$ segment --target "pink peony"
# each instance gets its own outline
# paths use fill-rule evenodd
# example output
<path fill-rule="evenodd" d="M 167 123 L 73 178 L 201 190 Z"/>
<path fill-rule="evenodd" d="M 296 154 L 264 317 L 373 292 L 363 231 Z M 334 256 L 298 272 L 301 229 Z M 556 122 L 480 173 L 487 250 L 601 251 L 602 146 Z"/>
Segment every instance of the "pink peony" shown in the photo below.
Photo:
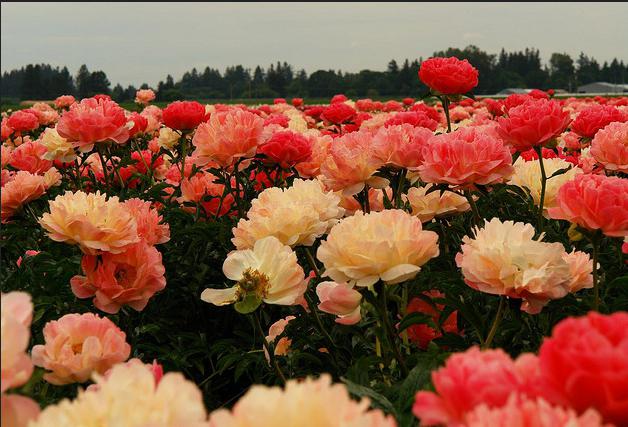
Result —
<path fill-rule="evenodd" d="M 24 292 L 16 291 L 0 294 L 1 310 L 1 380 L 1 393 L 11 388 L 19 387 L 28 381 L 33 371 L 33 365 L 26 351 L 29 345 L 30 337 L 30 327 L 32 318 L 33 306 L 30 295 Z"/>
<path fill-rule="evenodd" d="M 157 210 L 151 207 L 151 203 L 135 198 L 131 198 L 122 203 L 135 218 L 137 223 L 137 230 L 139 237 L 149 245 L 155 245 L 165 243 L 170 240 L 170 228 L 168 223 L 164 222 L 162 217 Z"/>
<path fill-rule="evenodd" d="M 1 220 L 3 223 L 7 221 L 25 204 L 40 197 L 45 194 L 46 188 L 45 178 L 39 175 L 35 175 L 25 171 L 18 171 L 9 182 L 2 186 L 1 197 Z"/>
<path fill-rule="evenodd" d="M 39 127 L 39 120 L 36 114 L 32 110 L 29 109 L 25 110 L 20 110 L 16 111 L 10 115 L 7 122 L 7 126 L 11 128 L 17 132 L 25 132 L 33 130 Z"/>
<path fill-rule="evenodd" d="M 27 397 L 19 395 L 3 395 L 1 397 L 1 418 L 0 425 L 7 427 L 27 427 L 31 421 L 35 421 L 40 413 L 39 405 L 33 400 Z"/>
<path fill-rule="evenodd" d="M 590 152 L 597 162 L 603 164 L 606 170 L 628 173 L 628 122 L 613 122 L 597 132 L 592 142 Z"/>
<path fill-rule="evenodd" d="M 43 157 L 47 152 L 47 148 L 38 141 L 27 141 L 12 151 L 10 159 L 10 165 L 16 169 L 29 172 L 35 174 L 42 174 L 52 168 L 53 162 L 45 159 Z"/>
<path fill-rule="evenodd" d="M 321 311 L 338 316 L 336 319 L 336 323 L 347 325 L 357 324 L 361 319 L 360 306 L 362 295 L 354 289 L 352 285 L 348 283 L 340 283 L 329 281 L 319 283 L 316 287 L 316 292 L 321 304 L 317 305 Z"/>
<path fill-rule="evenodd" d="M 609 177 L 601 175 L 581 174 L 564 184 L 559 190 L 556 199 L 556 207 L 548 209 L 550 218 L 567 220 L 589 230 L 601 230 L 605 235 L 613 237 L 623 237 L 628 236 L 628 180 L 617 177 Z"/>
<path fill-rule="evenodd" d="M 147 105 L 152 101 L 154 100 L 156 96 L 153 90 L 149 89 L 141 89 L 136 92 L 135 102 L 143 105 Z"/>
<path fill-rule="evenodd" d="M 70 107 L 76 101 L 73 95 L 62 95 L 58 97 L 57 97 L 54 102 L 56 107 L 60 109 Z"/>
<path fill-rule="evenodd" d="M 45 380 L 56 385 L 60 385 L 87 381 L 94 372 L 102 374 L 114 365 L 124 361 L 129 357 L 131 349 L 126 342 L 126 335 L 110 320 L 91 313 L 82 314 L 68 314 L 55 321 L 48 322 L 43 329 L 45 344 L 34 346 L 32 350 L 32 358 L 35 365 L 51 371 L 43 376 Z"/>
<path fill-rule="evenodd" d="M 571 130 L 581 136 L 588 138 L 593 138 L 598 131 L 613 122 L 625 122 L 627 119 L 625 114 L 616 107 L 605 105 L 594 104 L 594 105 L 581 111 L 571 125 Z"/>
<path fill-rule="evenodd" d="M 469 92 L 478 85 L 478 70 L 471 65 L 466 59 L 462 60 L 454 57 L 443 58 L 439 57 L 434 57 L 422 62 L 419 71 L 419 79 L 433 91 L 439 94 L 449 95 L 458 94 L 465 94 Z"/>
<path fill-rule="evenodd" d="M 373 138 L 372 146 L 375 151 L 377 156 L 390 165 L 402 168 L 415 169 L 421 164 L 423 157 L 422 153 L 429 140 L 434 137 L 433 132 L 425 128 L 419 127 L 417 128 L 409 124 L 403 124 L 380 128 Z"/>

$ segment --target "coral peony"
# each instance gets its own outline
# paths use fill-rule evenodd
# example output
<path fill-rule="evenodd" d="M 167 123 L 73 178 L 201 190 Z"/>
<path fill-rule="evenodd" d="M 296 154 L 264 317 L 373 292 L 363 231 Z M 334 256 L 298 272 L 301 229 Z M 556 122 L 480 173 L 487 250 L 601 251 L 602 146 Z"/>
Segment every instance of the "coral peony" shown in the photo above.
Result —
<path fill-rule="evenodd" d="M 309 136 L 311 143 L 311 148 L 312 150 L 310 156 L 306 159 L 295 165 L 295 169 L 302 178 L 314 178 L 320 174 L 320 167 L 327 157 L 328 150 L 332 143 L 332 139 L 330 136 L 320 135 Z"/>
<path fill-rule="evenodd" d="M 204 407 L 202 394 L 198 387 L 179 373 L 166 373 L 158 382 L 155 378 L 152 366 L 141 363 L 116 364 L 105 376 L 94 374 L 95 387 L 90 387 L 87 391 L 80 390 L 77 397 L 72 401 L 65 399 L 44 409 L 36 421 L 29 427 L 123 426 L 128 427 L 207 427 L 207 414 Z"/>
<path fill-rule="evenodd" d="M 443 58 L 439 57 L 435 57 L 426 60 L 421 63 L 419 74 L 419 79 L 434 92 L 438 94 L 450 95 L 459 94 L 465 94 L 469 92 L 478 85 L 478 70 L 471 65 L 466 59 L 460 60 L 454 57 Z"/>
<path fill-rule="evenodd" d="M 9 220 L 24 204 L 37 199 L 44 195 L 46 190 L 46 181 L 44 177 L 39 175 L 35 175 L 25 171 L 18 171 L 9 182 L 2 186 L 2 190 L 0 195 L 1 199 L 1 220 L 3 223 Z"/>
<path fill-rule="evenodd" d="M 157 210 L 151 207 L 151 203 L 137 198 L 132 198 L 127 200 L 123 203 L 124 207 L 135 217 L 137 225 L 137 230 L 139 237 L 149 245 L 155 245 L 165 243 L 170 240 L 170 227 L 168 223 L 164 222 L 162 217 Z"/>
<path fill-rule="evenodd" d="M 119 253 L 125 250 L 126 246 L 140 241 L 137 231 L 137 222 L 133 216 L 115 196 L 106 199 L 106 195 L 99 192 L 88 194 L 81 191 L 74 193 L 66 190 L 65 194 L 57 196 L 54 200 L 50 201 L 50 213 L 44 213 L 39 222 L 48 232 L 48 236 L 54 241 L 78 244 L 84 253 L 92 255 L 97 255 L 103 252 Z"/>
<path fill-rule="evenodd" d="M 227 289 L 205 289 L 201 295 L 201 300 L 217 305 L 225 305 L 235 303 L 247 304 L 241 308 L 244 312 L 253 311 L 263 301 L 269 304 L 288 305 L 298 304 L 307 286 L 303 270 L 297 261 L 296 255 L 289 246 L 284 246 L 275 236 L 269 236 L 255 242 L 254 248 L 231 252 L 223 263 L 223 272 L 228 279 L 236 281 L 236 285 Z M 251 310 L 250 299 L 256 300 L 256 304 Z"/>
<path fill-rule="evenodd" d="M 596 133 L 591 145 L 591 155 L 609 171 L 616 171 L 628 173 L 628 121 L 623 123 L 615 122 L 608 125 Z"/>
<path fill-rule="evenodd" d="M 372 145 L 377 157 L 381 159 L 387 164 L 402 168 L 414 170 L 421 164 L 423 158 L 422 153 L 423 149 L 434 135 L 432 131 L 421 127 L 417 128 L 409 124 L 398 125 L 380 128 L 373 138 Z"/>
<path fill-rule="evenodd" d="M 307 378 L 303 381 L 289 380 L 283 390 L 277 387 L 269 387 L 261 385 L 254 385 L 247 392 L 234 406 L 232 410 L 220 409 L 210 413 L 209 427 L 317 427 L 321 426 L 332 427 L 358 426 L 381 427 L 395 427 L 396 424 L 392 416 L 387 416 L 379 409 L 369 410 L 369 399 L 364 397 L 359 403 L 352 400 L 344 384 L 332 384 L 329 374 L 324 374 L 318 379 Z"/>
<path fill-rule="evenodd" d="M 195 101 L 176 101 L 169 104 L 162 112 L 162 118 L 163 122 L 167 127 L 178 130 L 190 130 L 196 128 L 205 118 L 205 107 L 201 104 Z"/>
<path fill-rule="evenodd" d="M 307 160 L 312 153 L 312 144 L 309 139 L 297 133 L 290 131 L 280 131 L 274 133 L 270 139 L 266 141 L 258 148 L 258 153 L 266 155 L 265 161 L 273 164 L 277 164 L 282 168 L 287 169 L 300 162 Z"/>
<path fill-rule="evenodd" d="M 3 395 L 1 397 L 1 418 L 0 425 L 11 427 L 25 427 L 29 426 L 29 422 L 36 420 L 40 413 L 39 405 L 33 400 L 27 397 L 19 395 Z"/>
<path fill-rule="evenodd" d="M 381 280 L 389 284 L 395 284 L 414 278 L 420 270 L 422 265 L 439 254 L 437 233 L 423 230 L 419 219 L 401 210 L 386 210 L 381 212 L 373 212 L 366 215 L 359 211 L 354 216 L 346 218 L 332 228 L 326 240 L 322 242 L 317 251 L 317 257 L 325 266 L 324 276 L 330 277 L 337 282 L 349 282 L 358 286 L 370 286 Z"/>
<path fill-rule="evenodd" d="M 56 107 L 60 109 L 70 107 L 76 101 L 73 95 L 62 95 L 58 97 L 57 97 L 54 102 Z"/>
<path fill-rule="evenodd" d="M 376 188 L 385 188 L 389 182 L 383 178 L 374 176 L 375 172 L 385 163 L 377 154 L 372 142 L 373 137 L 370 131 L 359 131 L 347 134 L 333 141 L 328 151 L 328 156 L 322 164 L 320 168 L 322 182 L 330 189 L 336 191 L 342 190 L 345 195 L 357 194 L 367 185 Z"/>
<path fill-rule="evenodd" d="M 274 344 L 274 356 L 282 356 L 287 354 L 291 345 L 291 340 L 285 336 L 277 340 L 277 337 L 283 334 L 286 327 L 291 320 L 295 319 L 295 316 L 288 316 L 277 321 L 270 326 L 269 333 L 265 338 L 268 344 Z M 270 358 L 265 347 L 264 350 L 267 361 L 270 363 Z"/>
<path fill-rule="evenodd" d="M 238 109 L 213 114 L 208 122 L 200 125 L 191 141 L 196 148 L 194 155 L 206 161 L 213 160 L 223 167 L 228 167 L 241 158 L 249 158 L 254 156 L 259 145 L 262 141 L 263 121 L 260 117 L 252 113 Z"/>
<path fill-rule="evenodd" d="M 593 138 L 597 132 L 613 122 L 625 122 L 627 119 L 626 115 L 616 107 L 605 105 L 594 104 L 580 112 L 571 125 L 571 130 L 582 137 Z"/>
<path fill-rule="evenodd" d="M 126 334 L 122 331 L 110 320 L 91 313 L 82 314 L 68 314 L 55 321 L 51 321 L 46 324 L 43 331 L 45 344 L 34 346 L 32 350 L 33 363 L 51 372 L 45 374 L 44 379 L 52 384 L 59 385 L 88 381 L 93 372 L 103 373 L 116 364 L 124 361 L 129 357 L 131 349 L 126 342 Z"/>
<path fill-rule="evenodd" d="M 0 294 L 1 314 L 1 389 L 2 393 L 11 388 L 19 387 L 27 382 L 33 371 L 33 365 L 26 351 L 28 347 L 30 338 L 30 326 L 32 318 L 33 307 L 30 295 L 24 292 L 16 291 Z"/>
<path fill-rule="evenodd" d="M 601 414 L 605 421 L 612 422 L 618 425 L 628 425 L 628 360 L 626 356 L 628 349 L 628 313 L 622 312 L 607 315 L 591 312 L 587 316 L 576 318 L 567 318 L 555 326 L 551 336 L 543 341 L 539 352 L 540 368 L 548 399 L 557 404 L 571 407 L 581 413 L 592 407 Z"/>
<path fill-rule="evenodd" d="M 406 112 L 401 112 L 396 114 L 390 118 L 384 123 L 384 127 L 393 126 L 403 124 L 407 124 L 411 125 L 415 127 L 421 127 L 426 128 L 432 131 L 436 130 L 438 126 L 438 121 L 428 116 L 425 112 L 421 111 L 410 111 Z"/>
<path fill-rule="evenodd" d="M 37 115 L 32 110 L 29 109 L 25 110 L 19 110 L 12 113 L 9 117 L 7 122 L 7 126 L 12 129 L 16 132 L 27 132 L 35 129 L 39 127 L 39 121 Z"/>
<path fill-rule="evenodd" d="M 468 211 L 470 210 L 470 206 L 466 198 L 454 192 L 446 190 L 444 191 L 435 190 L 428 193 L 433 184 L 427 184 L 426 186 L 420 187 L 411 187 L 408 191 L 407 196 L 404 196 L 410 204 L 412 211 L 412 215 L 416 216 L 423 222 L 427 222 L 436 217 L 444 217 Z"/>
<path fill-rule="evenodd" d="M 213 174 L 207 173 L 201 173 L 182 180 L 180 186 L 182 196 L 176 199 L 179 203 L 184 204 L 183 209 L 191 213 L 196 213 L 198 205 L 201 207 L 205 215 L 218 216 L 226 215 L 230 211 L 235 199 L 233 195 L 225 192 L 225 186 L 215 182 L 217 178 Z M 191 202 L 196 206 L 187 206 Z"/>
<path fill-rule="evenodd" d="M 543 235 L 534 240 L 535 231 L 532 225 L 519 222 L 507 221 L 503 222 L 496 218 L 487 221 L 482 229 L 476 228 L 474 239 L 466 235 L 463 239 L 462 251 L 456 255 L 456 263 L 461 269 L 465 281 L 470 287 L 489 294 L 502 295 L 523 299 L 521 310 L 536 315 L 550 299 L 562 298 L 569 292 L 572 279 L 569 265 L 563 257 L 565 251 L 562 243 L 550 243 L 542 242 Z"/>
<path fill-rule="evenodd" d="M 563 110 L 561 104 L 555 100 L 537 99 L 531 99 L 518 106 L 509 109 L 506 117 L 497 118 L 499 125 L 498 130 L 500 135 L 506 143 L 512 145 L 517 151 L 524 151 L 533 147 L 545 145 L 555 138 L 561 135 L 571 120 L 568 112 Z"/>
<path fill-rule="evenodd" d="M 79 103 L 73 104 L 68 111 L 64 112 L 59 121 L 56 128 L 60 136 L 66 139 L 82 152 L 90 151 L 97 142 L 113 141 L 119 144 L 125 143 L 130 136 L 128 122 L 124 110 L 116 102 L 105 99 L 98 99 L 94 98 L 85 98 Z"/>
<path fill-rule="evenodd" d="M 547 210 L 556 206 L 556 197 L 561 186 L 583 172 L 580 168 L 574 167 L 571 163 L 559 158 L 544 158 L 543 161 L 546 176 L 551 178 L 547 179 L 546 184 L 544 203 L 544 214 L 546 214 Z M 539 206 L 541 190 L 541 171 L 538 159 L 527 161 L 520 157 L 514 164 L 515 170 L 508 183 L 527 190 L 531 196 L 536 206 Z M 561 175 L 551 176 L 560 169 L 569 169 Z"/>
<path fill-rule="evenodd" d="M 40 125 L 46 126 L 56 122 L 59 118 L 59 113 L 52 107 L 48 104 L 44 102 L 37 102 L 28 110 L 36 115 L 38 119 Z"/>
<path fill-rule="evenodd" d="M 356 110 L 350 106 L 342 102 L 336 102 L 338 103 L 333 103 L 326 107 L 322 113 L 321 118 L 326 121 L 336 125 L 340 125 L 349 122 L 353 119 L 356 114 Z"/>
<path fill-rule="evenodd" d="M 139 104 L 146 105 L 147 105 L 152 101 L 154 100 L 156 96 L 153 90 L 149 89 L 141 89 L 136 91 L 135 102 Z"/>
<path fill-rule="evenodd" d="M 327 313 L 336 315 L 337 317 L 335 321 L 340 324 L 349 325 L 355 324 L 359 322 L 361 318 L 360 309 L 360 304 L 362 300 L 362 296 L 358 291 L 354 290 L 352 285 L 348 283 L 338 283 L 329 281 L 319 283 L 316 287 L 316 292 L 320 302 L 318 306 L 319 310 Z"/>
<path fill-rule="evenodd" d="M 22 144 L 13 150 L 11 154 L 10 165 L 16 169 L 30 172 L 34 174 L 42 174 L 51 168 L 53 163 L 51 161 L 44 158 L 47 149 L 43 144 L 38 141 L 27 141 Z"/>
<path fill-rule="evenodd" d="M 274 236 L 284 244 L 290 246 L 296 246 L 300 245 L 309 246 L 313 245 L 316 239 L 327 233 L 331 227 L 337 223 L 344 213 L 344 209 L 339 207 L 340 197 L 332 192 L 324 191 L 320 182 L 316 180 L 307 180 L 295 179 L 291 188 L 284 189 L 276 187 L 268 188 L 261 192 L 259 196 L 253 200 L 251 208 L 247 214 L 247 219 L 241 219 L 233 230 L 234 237 L 232 241 L 237 249 L 243 249 L 252 248 L 256 241 L 268 236 Z"/>
<path fill-rule="evenodd" d="M 85 298 L 94 297 L 93 302 L 97 308 L 107 313 L 116 314 L 122 305 L 127 305 L 138 311 L 143 311 L 152 295 L 166 287 L 165 271 L 159 251 L 145 242 L 141 242 L 130 246 L 124 252 L 117 254 L 105 253 L 99 257 L 92 255 L 84 255 L 81 264 L 82 270 L 86 276 L 74 276 L 71 280 L 72 291 L 79 298 Z"/>
<path fill-rule="evenodd" d="M 431 139 L 423 150 L 423 162 L 418 168 L 422 180 L 431 183 L 444 183 L 454 185 L 469 186 L 475 184 L 488 185 L 502 182 L 513 173 L 512 158 L 510 152 L 500 140 L 481 130 L 472 127 L 460 129 L 451 133 L 438 135 Z"/>
<path fill-rule="evenodd" d="M 602 175 L 582 174 L 560 187 L 556 200 L 556 207 L 549 209 L 548 213 L 551 218 L 567 220 L 589 230 L 601 230 L 605 235 L 613 237 L 623 237 L 628 236 L 628 180 L 617 177 L 607 177 Z"/>

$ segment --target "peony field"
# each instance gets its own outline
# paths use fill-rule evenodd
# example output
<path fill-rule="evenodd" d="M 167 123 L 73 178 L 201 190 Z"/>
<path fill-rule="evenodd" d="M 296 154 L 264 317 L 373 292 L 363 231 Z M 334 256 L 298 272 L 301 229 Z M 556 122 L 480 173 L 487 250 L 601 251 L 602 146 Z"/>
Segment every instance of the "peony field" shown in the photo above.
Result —
<path fill-rule="evenodd" d="M 425 426 L 468 427 L 628 427 L 628 95 L 564 97 L 553 90 L 534 90 L 498 98 L 473 94 L 483 74 L 470 61 L 453 56 L 425 58 L 415 78 L 430 90 L 420 97 L 380 100 L 338 94 L 322 103 L 294 97 L 261 104 L 206 103 L 191 99 L 159 103 L 152 88 L 136 90 L 134 103 L 122 105 L 104 93 L 82 98 L 66 95 L 1 113 L 1 207 L 2 427 L 386 427 Z"/>

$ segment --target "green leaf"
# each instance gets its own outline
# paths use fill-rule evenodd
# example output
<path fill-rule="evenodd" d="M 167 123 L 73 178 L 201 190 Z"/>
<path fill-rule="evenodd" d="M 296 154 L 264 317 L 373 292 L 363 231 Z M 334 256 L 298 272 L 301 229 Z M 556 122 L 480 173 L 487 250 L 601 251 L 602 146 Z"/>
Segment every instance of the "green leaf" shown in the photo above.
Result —
<path fill-rule="evenodd" d="M 572 166 L 568 166 L 568 167 L 563 168 L 556 171 L 550 176 L 546 179 L 550 179 L 556 176 L 562 175 L 572 169 Z"/>
<path fill-rule="evenodd" d="M 260 297 L 255 294 L 247 294 L 243 299 L 235 304 L 235 310 L 242 314 L 246 314 L 250 313 L 254 311 L 258 308 L 262 301 Z"/>
<path fill-rule="evenodd" d="M 342 382 L 346 384 L 349 393 L 357 397 L 368 397 L 371 401 L 373 407 L 377 407 L 394 416 L 397 417 L 397 413 L 394 407 L 390 401 L 386 397 L 372 389 L 368 387 L 356 384 L 345 378 L 341 378 Z"/>

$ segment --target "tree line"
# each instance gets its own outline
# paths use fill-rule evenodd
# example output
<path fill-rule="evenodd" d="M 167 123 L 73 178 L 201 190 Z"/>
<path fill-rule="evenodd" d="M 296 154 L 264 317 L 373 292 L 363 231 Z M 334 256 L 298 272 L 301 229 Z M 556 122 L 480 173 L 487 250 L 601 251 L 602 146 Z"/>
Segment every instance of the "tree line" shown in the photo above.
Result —
<path fill-rule="evenodd" d="M 223 99 L 297 97 L 329 97 L 341 92 L 351 97 L 370 97 L 419 96 L 427 90 L 416 77 L 423 58 L 411 60 L 407 59 L 400 63 L 393 59 L 389 62 L 385 71 L 364 70 L 354 73 L 331 70 L 318 70 L 308 75 L 304 69 L 297 70 L 287 62 L 272 64 L 265 69 L 260 66 L 251 69 L 238 65 L 227 67 L 223 73 L 208 66 L 202 72 L 195 68 L 185 73 L 178 82 L 170 74 L 154 88 L 159 101 L 171 101 L 179 99 Z M 455 56 L 462 59 L 467 59 L 479 70 L 480 76 L 476 94 L 493 94 L 505 88 L 517 88 L 563 89 L 573 93 L 579 85 L 597 81 L 616 83 L 625 83 L 628 76 L 628 64 L 615 58 L 610 63 L 606 61 L 601 65 L 597 60 L 582 53 L 575 60 L 565 53 L 553 53 L 546 65 L 541 62 L 539 49 L 530 48 L 520 51 L 506 52 L 503 48 L 499 54 L 490 54 L 471 44 L 464 49 L 450 48 L 444 51 L 435 52 L 433 56 Z M 0 94 L 3 98 L 24 99 L 53 99 L 59 95 L 70 94 L 83 98 L 99 93 L 109 94 L 118 102 L 133 101 L 137 88 L 131 85 L 125 88 L 118 83 L 111 90 L 111 85 L 104 71 L 89 71 L 86 65 L 81 66 L 76 76 L 72 76 L 66 67 L 53 67 L 47 64 L 30 64 L 22 68 L 4 72 L 0 78 Z M 144 83 L 139 88 L 149 88 L 148 84 Z"/>

